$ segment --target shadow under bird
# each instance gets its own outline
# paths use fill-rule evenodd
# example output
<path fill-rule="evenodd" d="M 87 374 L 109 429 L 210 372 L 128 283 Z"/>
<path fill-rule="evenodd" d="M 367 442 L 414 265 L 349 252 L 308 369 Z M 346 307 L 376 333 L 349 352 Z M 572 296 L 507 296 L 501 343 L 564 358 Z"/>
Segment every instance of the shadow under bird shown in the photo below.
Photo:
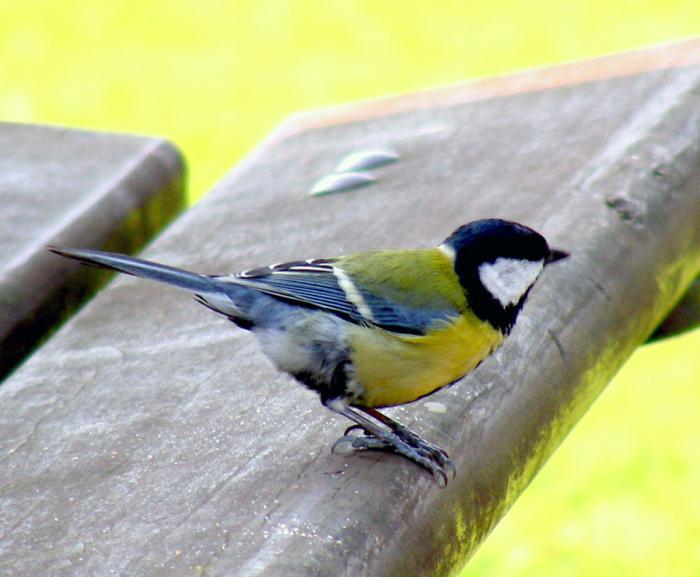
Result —
<path fill-rule="evenodd" d="M 504 220 L 486 219 L 460 226 L 437 248 L 372 251 L 333 258 L 288 262 L 221 276 L 203 275 L 123 255 L 85 249 L 49 247 L 51 251 L 84 263 L 170 284 L 193 293 L 199 302 L 257 336 L 262 349 L 277 367 L 319 394 L 322 405 L 354 422 L 333 447 L 345 443 L 357 450 L 389 450 L 405 456 L 429 470 L 443 487 L 456 470 L 448 454 L 377 409 L 413 402 L 461 379 L 500 346 L 512 329 L 529 292 L 545 266 L 568 256 L 566 252 L 550 248 L 544 237 L 526 226 Z"/>

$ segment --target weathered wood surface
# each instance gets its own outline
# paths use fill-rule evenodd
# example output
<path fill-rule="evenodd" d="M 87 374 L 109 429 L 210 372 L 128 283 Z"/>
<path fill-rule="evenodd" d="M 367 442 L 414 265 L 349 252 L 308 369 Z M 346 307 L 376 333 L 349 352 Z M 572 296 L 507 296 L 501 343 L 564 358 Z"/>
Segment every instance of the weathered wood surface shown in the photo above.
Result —
<path fill-rule="evenodd" d="M 323 410 L 314 396 L 274 370 L 259 351 L 253 338 L 169 289 L 123 276 L 101 293 L 11 377 L 0 391 L 0 565 L 7 574 L 171 576 L 204 574 L 208 576 L 449 575 L 462 565 L 634 349 L 648 337 L 700 270 L 700 68 L 690 66 L 627 76 L 467 102 L 440 102 L 440 91 L 431 93 L 432 106 L 305 130 L 283 130 L 232 172 L 208 197 L 178 220 L 144 254 L 149 258 L 213 274 L 288 259 L 332 255 L 371 248 L 435 244 L 460 223 L 486 216 L 511 218 L 539 229 L 555 245 L 572 251 L 572 259 L 547 271 L 533 293 L 508 344 L 460 384 L 392 414 L 447 449 L 457 462 L 458 476 L 442 491 L 422 469 L 392 454 L 331 455 L 328 447 L 348 424 Z M 402 160 L 377 170 L 378 183 L 342 194 L 311 198 L 305 193 L 348 152 L 377 145 L 392 146 Z M 535 74 L 575 76 L 575 66 Z"/>
<path fill-rule="evenodd" d="M 46 253 L 45 244 L 109 246 L 117 250 L 131 251 L 141 247 L 181 209 L 184 203 L 183 166 L 179 153 L 169 144 L 161 139 L 92 132 L 55 127 L 0 123 L 0 200 L 2 204 L 2 225 L 0 231 L 0 379 L 7 374 L 58 321 L 69 314 L 94 286 L 99 275 L 74 274 L 78 267 L 73 263 L 59 261 Z"/>

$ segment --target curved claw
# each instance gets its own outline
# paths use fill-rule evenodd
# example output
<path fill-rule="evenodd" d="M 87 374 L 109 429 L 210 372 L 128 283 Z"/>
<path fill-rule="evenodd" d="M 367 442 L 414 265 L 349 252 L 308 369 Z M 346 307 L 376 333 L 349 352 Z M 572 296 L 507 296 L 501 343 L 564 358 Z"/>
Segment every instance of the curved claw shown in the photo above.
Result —
<path fill-rule="evenodd" d="M 330 452 L 333 454 L 346 454 L 352 452 L 353 448 L 355 450 L 354 441 L 357 437 L 350 435 L 344 435 L 336 440 L 331 447 Z M 348 449 L 339 451 L 338 448 L 346 444 Z"/>
<path fill-rule="evenodd" d="M 430 471 L 438 485 L 442 488 L 446 487 L 449 479 L 448 473 L 445 469 L 445 463 L 434 454 L 422 447 L 415 447 L 408 444 L 401 440 L 399 440 L 400 445 L 395 445 L 394 450 L 399 453 L 418 463 L 429 471 Z"/>
<path fill-rule="evenodd" d="M 445 488 L 448 482 L 448 478 L 447 474 L 444 470 L 439 468 L 431 471 L 434 479 L 440 488 Z"/>
<path fill-rule="evenodd" d="M 351 432 L 356 431 L 360 431 L 364 432 L 365 435 L 369 435 L 368 434 L 362 426 L 358 424 L 354 424 L 346 428 L 343 435 L 348 436 Z"/>
<path fill-rule="evenodd" d="M 442 464 L 443 469 L 446 469 L 452 479 L 456 478 L 456 467 L 453 461 L 448 457 L 447 457 L 445 461 Z"/>
<path fill-rule="evenodd" d="M 439 465 L 442 470 L 443 474 L 448 474 L 453 479 L 456 475 L 456 467 L 446 451 L 439 447 L 425 440 L 402 425 L 398 425 L 395 429 L 396 435 L 403 441 L 415 448 L 424 451 Z"/>
<path fill-rule="evenodd" d="M 338 454 L 337 450 L 339 446 L 340 446 L 344 443 L 349 443 L 351 448 L 351 442 L 344 436 L 342 437 L 338 438 L 332 445 L 330 450 L 331 454 Z"/>
<path fill-rule="evenodd" d="M 421 440 L 415 446 L 427 452 L 434 461 L 440 466 L 442 470 L 452 478 L 456 477 L 456 467 L 453 461 L 445 451 L 436 446 Z"/>

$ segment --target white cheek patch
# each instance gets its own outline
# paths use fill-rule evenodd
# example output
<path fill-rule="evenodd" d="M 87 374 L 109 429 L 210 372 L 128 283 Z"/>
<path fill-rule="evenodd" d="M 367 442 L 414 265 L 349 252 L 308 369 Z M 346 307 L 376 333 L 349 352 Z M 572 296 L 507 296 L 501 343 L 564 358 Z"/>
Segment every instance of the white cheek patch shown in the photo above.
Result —
<path fill-rule="evenodd" d="M 479 275 L 481 282 L 491 295 L 499 301 L 503 307 L 516 304 L 533 284 L 543 269 L 544 260 L 533 261 L 522 259 L 516 259 L 500 257 L 492 263 L 484 263 L 479 268 Z"/>

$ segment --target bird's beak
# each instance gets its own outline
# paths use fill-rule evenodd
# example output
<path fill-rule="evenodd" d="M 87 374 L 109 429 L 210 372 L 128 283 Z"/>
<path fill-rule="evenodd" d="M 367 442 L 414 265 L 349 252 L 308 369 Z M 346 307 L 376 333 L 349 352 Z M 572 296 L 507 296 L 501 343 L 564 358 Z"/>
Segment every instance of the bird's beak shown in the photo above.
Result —
<path fill-rule="evenodd" d="M 545 264 L 550 264 L 555 262 L 569 257 L 570 255 L 569 253 L 562 250 L 555 249 L 551 249 L 549 254 L 545 261 Z"/>

